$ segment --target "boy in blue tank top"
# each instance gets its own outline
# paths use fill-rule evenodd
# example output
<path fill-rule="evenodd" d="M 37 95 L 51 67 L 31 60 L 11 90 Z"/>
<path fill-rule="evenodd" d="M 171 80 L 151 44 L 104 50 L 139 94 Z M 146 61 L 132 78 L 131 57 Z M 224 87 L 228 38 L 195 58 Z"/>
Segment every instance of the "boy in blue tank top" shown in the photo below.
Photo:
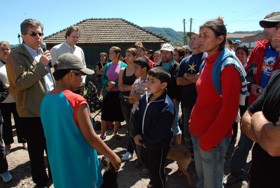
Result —
<path fill-rule="evenodd" d="M 84 67 L 80 59 L 72 54 L 65 54 L 60 56 L 55 67 L 54 76 L 57 82 L 55 89 L 45 96 L 40 106 L 41 120 L 43 125 L 48 151 L 48 157 L 52 173 L 54 187 L 59 188 L 72 188 L 80 187 L 87 188 L 100 187 L 103 181 L 96 150 L 102 154 L 109 158 L 116 171 L 120 168 L 121 162 L 120 158 L 103 142 L 95 132 L 90 117 L 90 112 L 86 101 L 82 96 L 71 92 L 78 89 L 82 82 L 82 75 L 89 75 L 94 73 L 94 71 Z"/>

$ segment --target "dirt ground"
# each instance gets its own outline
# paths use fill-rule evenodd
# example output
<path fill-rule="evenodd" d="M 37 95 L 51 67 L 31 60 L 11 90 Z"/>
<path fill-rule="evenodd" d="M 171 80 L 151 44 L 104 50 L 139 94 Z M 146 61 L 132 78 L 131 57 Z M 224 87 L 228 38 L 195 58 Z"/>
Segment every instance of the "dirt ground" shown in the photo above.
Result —
<path fill-rule="evenodd" d="M 13 177 L 13 182 L 6 184 L 0 181 L 0 188 L 9 188 L 13 187 L 20 188 L 30 188 L 35 187 L 31 177 L 31 172 L 29 159 L 28 152 L 22 148 L 22 145 L 17 143 L 16 136 L 15 139 L 15 143 L 13 143 L 11 151 L 7 156 L 8 163 L 10 172 Z M 128 162 L 122 164 L 121 168 L 118 174 L 118 183 L 120 188 L 140 188 L 147 187 L 149 180 L 148 178 L 142 178 L 140 175 L 140 169 L 136 167 L 136 156 L 134 155 L 132 160 Z M 185 176 L 178 173 L 178 169 L 176 163 L 172 161 L 168 161 L 166 172 L 168 175 L 167 188 L 173 188 L 190 187 L 187 183 Z M 125 153 L 125 149 L 128 141 L 128 137 L 126 135 L 126 126 L 122 126 L 120 129 L 121 140 L 117 140 L 111 136 L 113 131 L 108 131 L 107 137 L 105 141 L 120 157 Z M 248 187 L 247 182 L 248 181 L 244 181 L 230 186 L 224 186 L 227 188 L 244 188 Z M 225 174 L 228 174 L 228 164 L 229 158 L 233 150 L 234 146 L 232 144 L 226 158 L 225 170 Z M 194 165 L 193 162 L 190 166 L 190 172 L 194 172 Z M 53 188 L 53 183 L 48 187 Z M 99 119 L 98 115 L 95 119 Z"/>

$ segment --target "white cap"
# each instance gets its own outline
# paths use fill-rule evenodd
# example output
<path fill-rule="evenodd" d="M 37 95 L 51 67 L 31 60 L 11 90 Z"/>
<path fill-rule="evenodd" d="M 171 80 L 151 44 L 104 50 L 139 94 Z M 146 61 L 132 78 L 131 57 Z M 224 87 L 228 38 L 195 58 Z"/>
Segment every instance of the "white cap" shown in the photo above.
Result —
<path fill-rule="evenodd" d="M 160 50 L 161 52 L 162 50 L 169 51 L 173 51 L 174 49 L 174 48 L 171 44 L 167 43 L 166 43 L 164 44 L 163 44 Z"/>

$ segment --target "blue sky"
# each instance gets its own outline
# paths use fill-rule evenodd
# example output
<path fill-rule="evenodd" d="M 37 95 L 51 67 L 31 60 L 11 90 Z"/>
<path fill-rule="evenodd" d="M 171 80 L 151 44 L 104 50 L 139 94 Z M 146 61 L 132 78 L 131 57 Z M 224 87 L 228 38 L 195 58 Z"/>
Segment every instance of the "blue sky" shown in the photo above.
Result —
<path fill-rule="evenodd" d="M 183 31 L 183 19 L 186 19 L 186 31 L 190 31 L 190 18 L 193 18 L 192 27 L 192 31 L 198 31 L 199 26 L 205 22 L 219 16 L 223 17 L 224 21 L 227 26 L 228 32 L 241 31 L 253 31 L 262 29 L 259 25 L 259 20 L 263 19 L 265 15 L 274 11 L 280 11 L 280 0 L 214 0 L 210 1 L 206 0 L 195 0 L 191 1 L 185 0 L 176 0 L 172 1 L 162 0 L 159 1 L 155 0 L 84 0 L 77 1 L 65 0 L 48 0 L 44 1 L 34 0 L 5 0 L 1 2 L 1 22 L 0 41 L 4 40 L 8 41 L 12 44 L 17 44 L 18 40 L 17 36 L 20 31 L 20 23 L 27 18 L 35 18 L 41 21 L 45 27 L 44 32 L 46 36 L 89 18 L 122 18 L 135 24 L 142 27 L 147 26 L 162 27 L 171 28 L 177 31 Z"/>

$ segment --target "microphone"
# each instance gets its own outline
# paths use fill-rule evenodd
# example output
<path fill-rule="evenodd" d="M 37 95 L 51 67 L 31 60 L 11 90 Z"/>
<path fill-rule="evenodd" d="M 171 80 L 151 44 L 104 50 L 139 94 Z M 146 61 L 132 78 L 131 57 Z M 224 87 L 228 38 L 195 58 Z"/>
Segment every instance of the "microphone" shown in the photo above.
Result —
<path fill-rule="evenodd" d="M 42 41 L 40 45 L 40 46 L 42 49 L 44 53 L 47 49 L 47 46 L 45 42 Z"/>
<path fill-rule="evenodd" d="M 47 49 L 47 46 L 45 42 L 42 41 L 40 44 L 40 46 L 44 53 Z M 48 65 L 51 69 L 53 67 L 51 61 L 50 61 Z"/>

